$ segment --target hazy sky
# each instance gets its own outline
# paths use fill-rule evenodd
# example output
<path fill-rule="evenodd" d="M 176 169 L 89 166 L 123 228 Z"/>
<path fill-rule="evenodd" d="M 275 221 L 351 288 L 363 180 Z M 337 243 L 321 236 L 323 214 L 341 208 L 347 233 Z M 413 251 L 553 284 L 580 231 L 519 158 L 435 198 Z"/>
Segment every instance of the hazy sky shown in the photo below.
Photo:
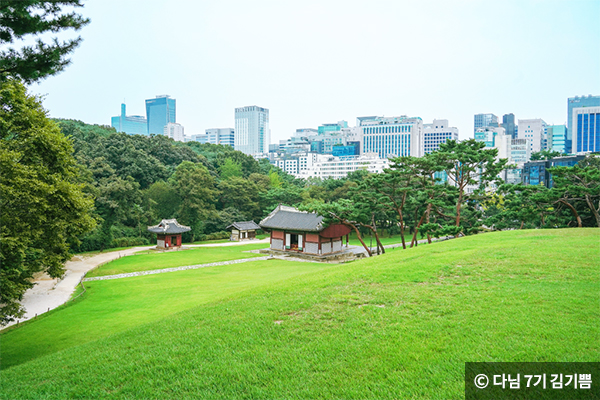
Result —
<path fill-rule="evenodd" d="M 72 57 L 72 64 L 62 73 L 31 87 L 31 92 L 45 95 L 44 105 L 53 117 L 78 119 L 88 123 L 109 124 L 111 116 L 119 115 L 121 103 L 125 100 L 128 115 L 145 115 L 145 99 L 167 93 L 177 100 L 177 122 L 183 124 L 187 135 L 203 133 L 206 128 L 234 127 L 234 107 L 258 105 L 269 109 L 272 142 L 289 137 L 298 128 L 316 128 L 319 124 L 347 120 L 352 127 L 359 115 L 420 116 L 426 124 L 434 118 L 444 118 L 459 129 L 461 138 L 472 137 L 474 113 L 515 114 L 517 119 L 542 118 L 549 124 L 566 124 L 567 98 L 577 95 L 600 94 L 600 0 L 564 0 L 428 1 L 422 0 L 370 1 L 198 0 L 84 0 L 85 7 L 78 10 L 92 22 L 79 32 L 84 40 Z"/>

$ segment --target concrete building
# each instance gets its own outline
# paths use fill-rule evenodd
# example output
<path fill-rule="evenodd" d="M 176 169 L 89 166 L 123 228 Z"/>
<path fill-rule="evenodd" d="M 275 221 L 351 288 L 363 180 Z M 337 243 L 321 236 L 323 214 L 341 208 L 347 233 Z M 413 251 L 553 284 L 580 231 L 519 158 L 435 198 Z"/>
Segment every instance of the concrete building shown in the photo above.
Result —
<path fill-rule="evenodd" d="M 183 142 L 185 141 L 184 128 L 181 124 L 168 122 L 164 127 L 163 130 L 163 135 L 167 136 L 176 141 Z"/>
<path fill-rule="evenodd" d="M 392 117 L 385 117 L 372 116 L 368 117 L 359 117 L 357 125 L 360 127 L 362 139 L 361 148 L 361 153 L 377 153 L 380 158 L 391 158 L 401 156 L 414 156 L 419 157 L 423 155 L 420 150 L 423 132 L 423 123 L 420 117 L 410 118 L 406 116 Z"/>
<path fill-rule="evenodd" d="M 518 120 L 518 139 L 526 139 L 530 140 L 530 152 L 533 153 L 548 149 L 547 128 L 547 124 L 541 119 L 526 119 L 524 120 Z"/>
<path fill-rule="evenodd" d="M 360 156 L 344 157 L 338 157 L 327 155 L 318 155 L 316 160 L 312 160 L 312 166 L 307 167 L 306 170 L 300 171 L 297 177 L 304 178 L 319 178 L 323 179 L 332 178 L 337 179 L 344 178 L 350 173 L 359 170 L 365 170 L 372 173 L 382 173 L 384 168 L 388 168 L 389 164 L 388 159 L 379 157 L 377 153 L 368 153 Z"/>
<path fill-rule="evenodd" d="M 145 101 L 146 105 L 146 115 L 148 131 L 148 134 L 163 134 L 165 126 L 169 123 L 176 123 L 176 100 L 169 97 L 169 95 L 159 95 L 152 99 L 148 99 Z"/>
<path fill-rule="evenodd" d="M 259 107 L 255 106 L 248 106 L 235 109 L 235 143 L 234 148 L 248 155 L 254 155 L 267 154 L 269 151 L 270 138 L 269 119 L 269 110 L 265 108 Z"/>
<path fill-rule="evenodd" d="M 478 128 L 493 127 L 498 127 L 498 117 L 493 114 L 490 113 L 486 114 L 474 114 L 474 133 Z"/>
<path fill-rule="evenodd" d="M 444 143 L 448 140 L 453 140 L 458 141 L 459 133 L 458 128 L 454 127 L 449 127 L 448 120 L 444 119 L 434 119 L 432 123 L 423 125 L 423 131 L 422 140 L 420 145 L 419 154 L 422 155 L 438 150 L 440 144 Z"/>
<path fill-rule="evenodd" d="M 503 127 L 493 127 L 487 126 L 489 127 L 478 128 L 475 132 L 474 137 L 476 141 L 486 142 L 485 143 L 488 148 L 496 147 L 496 136 L 509 136 Z"/>
<path fill-rule="evenodd" d="M 207 137 L 206 142 L 212 144 L 216 144 L 227 145 L 233 147 L 235 146 L 235 132 L 233 128 L 213 128 L 205 130 Z"/>
<path fill-rule="evenodd" d="M 338 132 L 345 128 L 348 128 L 348 124 L 347 121 L 341 120 L 343 121 L 339 121 L 336 123 L 331 123 L 323 124 L 318 127 L 318 134 L 323 134 L 327 132 Z"/>
<path fill-rule="evenodd" d="M 123 102 L 121 105 L 121 114 L 117 116 L 111 118 L 111 126 L 117 130 L 117 132 L 123 132 L 131 135 L 136 134 L 144 135 L 148 135 L 147 125 L 147 121 L 145 117 L 141 116 L 134 115 L 128 116 L 126 114 L 126 106 Z"/>

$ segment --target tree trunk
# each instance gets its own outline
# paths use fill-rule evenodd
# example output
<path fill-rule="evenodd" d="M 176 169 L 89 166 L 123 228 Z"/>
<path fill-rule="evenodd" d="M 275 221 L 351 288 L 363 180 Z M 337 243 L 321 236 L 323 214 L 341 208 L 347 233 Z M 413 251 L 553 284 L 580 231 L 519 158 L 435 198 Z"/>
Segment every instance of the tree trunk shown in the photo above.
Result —
<path fill-rule="evenodd" d="M 591 199 L 590 195 L 586 194 L 585 196 L 588 206 L 592 212 L 596 220 L 598 228 L 599 226 L 600 228 L 600 217 L 599 210 L 596 209 Z"/>
<path fill-rule="evenodd" d="M 578 227 L 581 228 L 582 226 L 582 221 L 575 208 L 569 203 L 563 200 L 559 200 L 559 202 L 567 206 L 571 211 L 575 217 L 577 221 Z"/>
<path fill-rule="evenodd" d="M 459 189 L 459 196 L 456 207 L 456 221 L 455 226 L 458 227 L 460 226 L 460 217 L 463 194 L 464 187 L 461 182 L 458 187 Z"/>
<path fill-rule="evenodd" d="M 354 229 L 355 233 L 356 233 L 357 237 L 367 252 L 370 258 L 371 256 L 372 258 L 372 253 L 368 246 L 367 246 L 363 240 L 357 227 L 353 224 L 345 224 L 348 226 Z"/>
<path fill-rule="evenodd" d="M 410 247 L 412 248 L 415 243 L 416 245 L 417 240 L 416 239 L 419 227 L 422 225 L 424 219 L 427 212 L 426 210 L 421 217 L 416 227 L 415 228 L 413 236 Z"/>
<path fill-rule="evenodd" d="M 524 219 L 523 221 L 522 219 L 521 224 L 519 229 L 523 229 L 524 223 Z"/>

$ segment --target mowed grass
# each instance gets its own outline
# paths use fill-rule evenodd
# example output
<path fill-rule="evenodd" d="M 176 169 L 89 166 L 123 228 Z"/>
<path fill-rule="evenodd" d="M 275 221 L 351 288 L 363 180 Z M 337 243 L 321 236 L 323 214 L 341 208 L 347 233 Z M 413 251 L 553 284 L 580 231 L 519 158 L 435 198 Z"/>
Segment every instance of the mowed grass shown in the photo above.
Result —
<path fill-rule="evenodd" d="M 328 268 L 329 264 L 290 262 L 267 260 L 151 275 L 113 280 L 84 282 L 87 292 L 76 300 L 26 323 L 22 327 L 9 329 L 6 333 L 0 333 L 0 368 L 4 369 L 38 357 L 102 338 L 151 322 L 159 320 L 184 310 L 209 302 L 213 302 L 239 292 L 296 276 Z"/>
<path fill-rule="evenodd" d="M 600 355 L 600 229 L 572 229 L 498 232 L 436 243 L 409 250 L 392 250 L 385 255 L 348 264 L 326 265 L 261 261 L 233 266 L 250 277 L 242 287 L 233 285 L 217 290 L 212 282 L 191 277 L 209 270 L 200 270 L 94 283 L 93 290 L 73 305 L 1 336 L 3 363 L 0 395 L 6 398 L 240 398 L 463 399 L 465 361 L 599 361 Z M 145 294 L 180 290 L 186 277 L 195 282 L 186 288 L 191 292 L 214 290 L 216 298 L 181 306 L 181 312 L 128 328 L 109 336 L 95 335 L 111 319 L 128 320 L 122 313 L 137 303 L 141 314 L 152 314 L 157 304 L 138 299 Z M 62 351 L 43 352 L 43 347 L 60 341 L 62 331 L 81 330 L 81 325 L 93 322 L 95 326 L 82 335 L 89 338 L 88 344 L 64 346 Z M 281 275 L 287 268 L 303 270 L 269 283 L 259 272 L 254 286 L 254 270 Z M 71 310 L 101 303 L 102 307 L 73 321 Z M 154 278 L 155 291 L 134 282 Z M 187 300 L 176 295 L 170 298 L 174 306 Z M 56 325 L 51 333 L 43 324 L 54 320 Z M 156 279 L 181 274 L 175 282 Z M 66 341 L 75 341 L 82 331 Z M 46 339 L 35 350 L 28 349 Z"/>
<path fill-rule="evenodd" d="M 144 251 L 131 256 L 126 256 L 110 262 L 99 267 L 89 272 L 86 276 L 90 277 L 110 275 L 142 271 L 209 263 L 264 256 L 264 254 L 250 253 L 246 251 L 266 248 L 270 245 L 264 244 L 255 244 L 215 247 L 205 247 L 191 248 L 186 250 L 161 252 L 150 252 L 149 254 Z"/>

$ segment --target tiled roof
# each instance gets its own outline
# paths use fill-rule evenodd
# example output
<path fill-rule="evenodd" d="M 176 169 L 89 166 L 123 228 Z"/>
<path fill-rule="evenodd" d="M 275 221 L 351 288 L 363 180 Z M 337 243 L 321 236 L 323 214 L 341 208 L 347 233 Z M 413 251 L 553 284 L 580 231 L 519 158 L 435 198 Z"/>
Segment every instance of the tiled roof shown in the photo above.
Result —
<path fill-rule="evenodd" d="M 239 230 L 255 230 L 260 229 L 260 225 L 259 227 L 254 221 L 246 221 L 242 222 L 235 222 L 227 227 L 226 229 L 230 229 L 232 227 Z"/>
<path fill-rule="evenodd" d="M 178 234 L 190 231 L 192 229 L 187 226 L 181 225 L 174 219 L 163 219 L 158 225 L 154 226 L 149 226 L 148 231 L 159 234 Z"/>
<path fill-rule="evenodd" d="M 302 212 L 295 208 L 280 205 L 264 219 L 259 223 L 260 227 L 268 229 L 272 229 L 293 230 L 319 232 L 325 228 L 322 223 L 323 217 L 315 213 Z"/>

